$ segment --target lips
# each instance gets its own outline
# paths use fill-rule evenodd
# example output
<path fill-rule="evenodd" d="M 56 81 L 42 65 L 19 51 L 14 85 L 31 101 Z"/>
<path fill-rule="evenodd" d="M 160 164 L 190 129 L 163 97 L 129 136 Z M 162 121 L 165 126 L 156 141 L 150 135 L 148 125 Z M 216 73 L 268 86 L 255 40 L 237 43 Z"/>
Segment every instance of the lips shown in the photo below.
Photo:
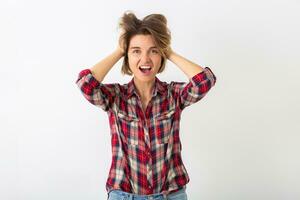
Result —
<path fill-rule="evenodd" d="M 148 73 L 147 72 L 151 71 L 152 67 L 148 65 L 143 65 L 138 68 L 144 73 Z"/>
<path fill-rule="evenodd" d="M 142 73 L 146 75 L 150 74 L 152 67 L 149 65 L 141 65 L 139 68 Z"/>
<path fill-rule="evenodd" d="M 143 69 L 151 69 L 151 66 L 149 65 L 142 65 L 138 68 Z"/>

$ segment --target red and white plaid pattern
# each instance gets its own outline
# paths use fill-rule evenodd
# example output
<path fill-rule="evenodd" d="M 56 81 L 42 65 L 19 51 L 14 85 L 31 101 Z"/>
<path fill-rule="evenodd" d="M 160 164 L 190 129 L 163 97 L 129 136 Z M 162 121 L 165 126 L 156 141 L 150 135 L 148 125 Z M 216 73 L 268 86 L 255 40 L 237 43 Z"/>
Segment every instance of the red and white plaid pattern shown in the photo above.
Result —
<path fill-rule="evenodd" d="M 203 71 L 192 77 L 189 83 L 172 81 L 171 83 L 161 82 L 156 76 L 152 99 L 151 99 L 145 112 L 142 109 L 142 104 L 134 84 L 133 79 L 128 83 L 122 85 L 117 83 L 107 84 L 101 83 L 95 79 L 90 69 L 85 69 L 80 72 L 76 82 L 82 93 L 87 100 L 107 112 L 109 118 L 111 133 L 112 157 L 112 161 L 106 185 L 107 192 L 113 189 L 120 189 L 127 192 L 143 195 L 158 193 L 163 193 L 167 194 L 176 191 L 181 188 L 189 182 L 189 177 L 181 158 L 181 144 L 179 134 L 180 116 L 183 109 L 188 106 L 202 99 L 215 83 L 217 79 L 209 67 L 205 67 Z"/>

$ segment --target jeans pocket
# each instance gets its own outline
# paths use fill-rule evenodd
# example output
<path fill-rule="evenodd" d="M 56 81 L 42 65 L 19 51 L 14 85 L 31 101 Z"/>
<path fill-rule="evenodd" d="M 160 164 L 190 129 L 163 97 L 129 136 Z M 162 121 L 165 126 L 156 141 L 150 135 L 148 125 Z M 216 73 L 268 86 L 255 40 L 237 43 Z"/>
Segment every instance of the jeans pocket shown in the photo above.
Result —
<path fill-rule="evenodd" d="M 109 192 L 108 195 L 108 200 L 126 200 L 128 199 L 126 195 L 121 193 L 121 191 L 117 190 L 113 190 Z"/>
<path fill-rule="evenodd" d="M 108 194 L 108 200 L 127 200 L 127 197 L 124 195 L 112 192 Z"/>
<path fill-rule="evenodd" d="M 187 195 L 185 189 L 181 189 L 183 190 L 180 190 L 174 193 L 167 196 L 167 200 L 187 200 Z"/>

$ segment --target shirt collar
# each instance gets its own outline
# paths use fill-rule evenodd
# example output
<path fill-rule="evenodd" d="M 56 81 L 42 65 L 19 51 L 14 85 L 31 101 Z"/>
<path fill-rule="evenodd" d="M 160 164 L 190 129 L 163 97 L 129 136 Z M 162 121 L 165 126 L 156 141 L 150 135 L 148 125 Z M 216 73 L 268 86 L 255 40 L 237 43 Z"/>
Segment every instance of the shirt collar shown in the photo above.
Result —
<path fill-rule="evenodd" d="M 157 92 L 161 94 L 164 94 L 165 93 L 167 89 L 166 85 L 162 82 L 155 76 L 155 82 L 154 87 L 153 96 L 156 96 L 157 94 Z M 127 94 L 127 98 L 131 97 L 133 94 L 137 94 L 135 95 L 138 96 L 137 90 L 135 86 L 133 78 L 132 78 L 130 82 L 128 84 Z"/>

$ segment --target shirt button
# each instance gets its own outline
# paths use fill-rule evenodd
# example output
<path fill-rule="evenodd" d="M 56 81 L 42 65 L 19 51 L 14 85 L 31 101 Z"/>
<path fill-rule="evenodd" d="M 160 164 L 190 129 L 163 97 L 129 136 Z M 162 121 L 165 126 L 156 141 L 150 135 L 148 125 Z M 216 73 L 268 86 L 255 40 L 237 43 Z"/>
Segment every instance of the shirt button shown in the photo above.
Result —
<path fill-rule="evenodd" d="M 148 151 L 145 152 L 148 157 L 151 157 L 151 155 L 150 151 L 146 150 Z"/>

